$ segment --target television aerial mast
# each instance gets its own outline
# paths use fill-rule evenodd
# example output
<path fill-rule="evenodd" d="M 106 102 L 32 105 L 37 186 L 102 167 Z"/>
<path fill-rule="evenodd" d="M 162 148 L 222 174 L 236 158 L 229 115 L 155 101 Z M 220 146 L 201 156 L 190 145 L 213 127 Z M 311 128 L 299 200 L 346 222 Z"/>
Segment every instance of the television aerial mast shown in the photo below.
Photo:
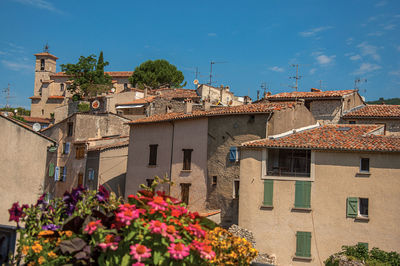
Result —
<path fill-rule="evenodd" d="M 209 81 L 208 85 L 210 85 L 211 87 L 212 83 L 212 76 L 213 78 L 212 72 L 212 68 L 214 64 L 216 64 L 229 63 L 225 61 L 221 62 L 217 62 L 211 61 L 210 64 L 210 70 Z"/>
<path fill-rule="evenodd" d="M 11 107 L 9 105 L 9 99 L 12 98 L 16 98 L 12 96 L 10 96 L 10 85 L 8 82 L 8 87 L 3 89 L 3 92 L 7 95 L 3 97 L 6 99 L 6 103 L 5 107 L 7 108 Z"/>
<path fill-rule="evenodd" d="M 298 90 L 298 80 L 302 78 L 303 77 L 298 75 L 298 70 L 299 64 L 292 64 L 291 67 L 296 67 L 296 76 L 290 77 L 288 78 L 291 79 L 295 79 L 295 84 L 297 85 L 293 86 L 289 86 L 295 89 L 297 92 Z"/>

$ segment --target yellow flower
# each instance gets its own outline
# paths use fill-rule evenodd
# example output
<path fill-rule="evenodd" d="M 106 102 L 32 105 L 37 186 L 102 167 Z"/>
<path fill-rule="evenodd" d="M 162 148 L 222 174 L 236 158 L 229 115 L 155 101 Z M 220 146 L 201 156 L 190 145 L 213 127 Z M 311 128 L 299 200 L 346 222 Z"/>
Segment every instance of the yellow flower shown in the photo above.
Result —
<path fill-rule="evenodd" d="M 34 262 L 30 262 L 29 261 L 28 266 L 34 266 L 36 264 Z"/>
<path fill-rule="evenodd" d="M 42 250 L 43 249 L 41 245 L 37 243 L 36 245 L 36 242 L 34 246 L 32 246 L 32 250 L 36 253 L 40 253 Z"/>
<path fill-rule="evenodd" d="M 30 247 L 28 246 L 23 246 L 22 249 L 22 253 L 23 255 L 27 255 L 28 251 L 29 253 Z"/>
<path fill-rule="evenodd" d="M 58 238 L 56 244 L 57 247 L 60 243 L 61 242 L 61 238 Z"/>
<path fill-rule="evenodd" d="M 39 256 L 38 262 L 40 265 L 44 263 L 45 261 L 45 259 L 42 255 L 40 258 Z"/>
<path fill-rule="evenodd" d="M 55 258 L 58 256 L 52 251 L 51 251 L 46 255 L 49 255 L 47 256 L 51 258 Z"/>
<path fill-rule="evenodd" d="M 71 237 L 73 234 L 73 232 L 68 230 L 69 231 L 65 231 L 65 235 L 68 237 Z"/>
<path fill-rule="evenodd" d="M 46 231 L 42 231 L 38 234 L 40 238 L 40 236 L 47 236 L 52 235 L 55 233 L 53 231 L 49 230 L 44 230 Z"/>

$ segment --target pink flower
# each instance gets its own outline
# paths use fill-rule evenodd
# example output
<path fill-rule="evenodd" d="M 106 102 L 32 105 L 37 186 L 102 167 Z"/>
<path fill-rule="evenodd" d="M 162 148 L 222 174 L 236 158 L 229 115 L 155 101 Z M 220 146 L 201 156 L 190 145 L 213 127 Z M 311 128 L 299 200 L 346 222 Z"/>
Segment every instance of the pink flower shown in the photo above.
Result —
<path fill-rule="evenodd" d="M 153 220 L 149 222 L 149 229 L 150 229 L 152 233 L 160 234 L 164 236 L 166 235 L 167 225 L 164 223 L 158 220 Z"/>
<path fill-rule="evenodd" d="M 171 243 L 171 244 L 168 248 L 168 252 L 169 252 L 171 257 L 176 260 L 181 260 L 188 256 L 190 251 L 189 247 L 185 246 L 184 244 L 180 243 L 174 244 L 176 243 Z"/>
<path fill-rule="evenodd" d="M 136 209 L 136 207 L 135 205 L 125 204 L 124 205 L 120 205 L 119 208 L 118 212 L 116 214 L 117 222 L 120 223 L 121 223 L 126 226 L 131 224 L 131 220 L 139 218 L 139 216 L 145 212 L 145 210 L 141 209 Z"/>
<path fill-rule="evenodd" d="M 181 239 L 181 235 L 180 237 L 177 233 L 177 231 L 174 226 L 175 225 L 168 225 L 166 229 L 166 235 L 172 243 L 173 241 L 174 243 L 175 239 Z"/>
<path fill-rule="evenodd" d="M 132 264 L 132 266 L 144 266 L 146 265 L 140 262 L 135 262 L 137 263 Z"/>
<path fill-rule="evenodd" d="M 139 262 L 141 262 L 142 259 L 145 259 L 151 257 L 151 249 L 146 247 L 146 246 L 139 244 L 135 244 L 137 245 L 131 245 L 130 248 L 130 255 L 133 255 L 133 258 L 137 260 Z"/>
<path fill-rule="evenodd" d="M 200 249 L 200 254 L 201 258 L 208 260 L 210 260 L 214 258 L 215 256 L 215 252 L 213 251 L 211 246 L 209 245 L 203 245 L 202 249 Z"/>
<path fill-rule="evenodd" d="M 101 221 L 102 220 L 96 220 L 98 221 L 90 222 L 88 223 L 84 230 L 85 231 L 90 235 L 94 233 L 93 232 L 97 230 L 98 226 L 102 226 Z"/>
<path fill-rule="evenodd" d="M 153 201 L 149 201 L 147 204 L 155 210 L 159 210 L 164 211 L 168 205 L 168 203 L 164 201 L 164 199 L 163 198 L 159 196 L 155 196 L 154 198 L 153 196 Z"/>
<path fill-rule="evenodd" d="M 118 249 L 118 242 L 119 242 L 121 238 L 119 236 L 115 236 L 115 235 L 110 234 L 106 236 L 105 241 L 106 242 L 98 244 L 99 247 L 103 249 L 103 251 L 109 248 L 114 251 Z"/>
<path fill-rule="evenodd" d="M 205 237 L 206 233 L 198 223 L 194 224 L 188 224 L 190 225 L 184 228 L 193 235 L 199 238 L 201 238 Z"/>

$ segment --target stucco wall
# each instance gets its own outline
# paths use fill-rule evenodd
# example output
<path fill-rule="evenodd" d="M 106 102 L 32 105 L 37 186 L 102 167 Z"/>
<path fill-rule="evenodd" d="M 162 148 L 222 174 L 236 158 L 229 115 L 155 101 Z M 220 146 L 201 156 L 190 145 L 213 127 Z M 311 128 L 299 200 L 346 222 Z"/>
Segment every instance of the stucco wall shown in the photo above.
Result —
<path fill-rule="evenodd" d="M 381 118 L 373 119 L 360 119 L 358 118 L 354 119 L 351 118 L 343 120 L 344 123 L 349 123 L 349 121 L 356 121 L 356 124 L 385 124 L 386 134 L 386 135 L 399 136 L 400 136 L 400 119 L 379 119 Z"/>
<path fill-rule="evenodd" d="M 17 225 L 13 222 L 8 222 L 9 214 L 7 210 L 11 208 L 12 204 L 17 201 L 21 204 L 30 204 L 35 203 L 39 195 L 43 192 L 44 180 L 46 176 L 46 167 L 47 147 L 51 146 L 52 142 L 24 128 L 9 121 L 0 116 L 0 148 L 0 179 L 2 183 L 0 187 L 0 224 L 5 225 Z"/>
<path fill-rule="evenodd" d="M 295 190 L 295 181 L 275 180 L 273 190 L 273 208 L 260 208 L 263 198 L 263 182 L 261 178 L 261 150 L 244 149 L 242 153 L 241 170 L 241 196 L 239 206 L 239 225 L 254 232 L 258 250 L 270 254 L 276 254 L 278 265 L 296 265 L 301 264 L 318 265 L 330 255 L 340 250 L 342 245 L 353 245 L 359 242 L 367 242 L 371 248 L 376 247 L 389 251 L 394 250 L 400 252 L 400 229 L 397 225 L 400 218 L 400 208 L 398 204 L 400 197 L 399 191 L 400 187 L 400 154 L 366 153 L 324 152 L 315 152 L 315 180 L 311 186 L 311 212 L 299 212 L 293 211 Z M 369 199 L 369 221 L 362 221 L 351 218 L 346 218 L 346 197 L 360 197 Z M 311 262 L 302 262 L 292 260 L 296 250 L 296 231 L 304 231 L 311 232 Z M 370 158 L 370 176 L 362 176 L 358 175 L 361 156 Z"/>

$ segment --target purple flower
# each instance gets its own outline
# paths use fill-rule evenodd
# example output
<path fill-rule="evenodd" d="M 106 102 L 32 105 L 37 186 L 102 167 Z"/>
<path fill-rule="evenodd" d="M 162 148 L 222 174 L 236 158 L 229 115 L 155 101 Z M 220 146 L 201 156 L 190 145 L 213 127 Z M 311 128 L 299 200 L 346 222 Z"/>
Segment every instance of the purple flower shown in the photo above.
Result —
<path fill-rule="evenodd" d="M 14 221 L 18 223 L 20 218 L 21 218 L 25 216 L 25 214 L 23 211 L 24 208 L 29 208 L 29 206 L 25 204 L 20 207 L 19 204 L 19 202 L 14 202 L 16 203 L 13 203 L 12 207 L 8 210 L 10 215 L 9 221 Z"/>
<path fill-rule="evenodd" d="M 63 196 L 63 200 L 66 206 L 66 211 L 67 215 L 71 215 L 74 212 L 75 208 L 77 202 L 82 199 L 81 195 L 86 191 L 86 188 L 81 187 L 83 186 L 78 186 L 78 187 L 72 190 L 71 193 L 70 193 L 66 191 Z"/>
<path fill-rule="evenodd" d="M 53 224 L 48 224 L 50 225 L 46 225 L 42 226 L 42 230 L 48 230 L 55 231 L 61 227 Z"/>
<path fill-rule="evenodd" d="M 109 194 L 110 194 L 109 192 L 104 186 L 100 185 L 99 187 L 98 194 L 97 192 L 96 196 L 99 202 L 103 202 L 108 200 L 109 198 Z"/>
<path fill-rule="evenodd" d="M 36 205 L 34 206 L 38 206 L 40 204 L 46 203 L 45 202 L 44 200 L 46 196 L 46 193 L 42 194 L 41 196 L 37 201 Z"/>

